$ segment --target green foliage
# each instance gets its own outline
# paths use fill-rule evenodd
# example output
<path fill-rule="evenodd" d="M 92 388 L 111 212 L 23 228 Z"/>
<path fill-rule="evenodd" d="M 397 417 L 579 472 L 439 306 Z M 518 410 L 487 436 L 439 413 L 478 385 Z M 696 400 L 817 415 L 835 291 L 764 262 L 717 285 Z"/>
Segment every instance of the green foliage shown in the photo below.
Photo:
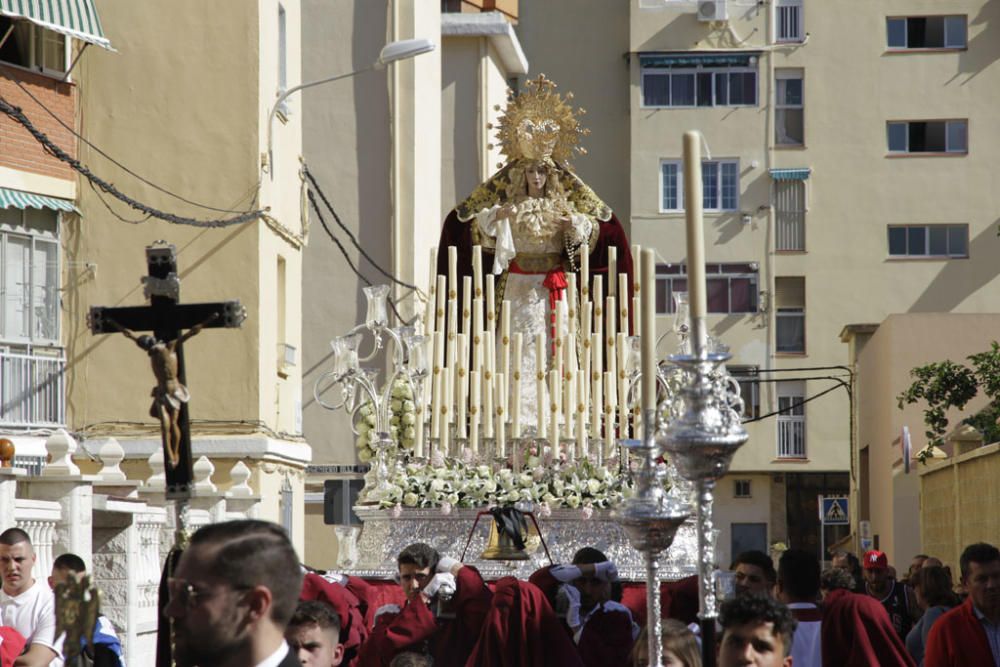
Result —
<path fill-rule="evenodd" d="M 962 421 L 983 433 L 986 442 L 1000 441 L 1000 427 L 996 424 L 1000 414 L 1000 344 L 994 341 L 989 350 L 968 356 L 971 367 L 948 360 L 928 364 L 914 368 L 909 372 L 914 382 L 897 397 L 899 408 L 922 401 L 925 405 L 923 413 L 929 445 L 941 445 L 949 427 L 948 410 L 954 408 L 961 410 L 980 393 L 990 399 L 990 403 L 974 415 Z M 930 453 L 924 452 L 917 457 L 924 463 Z"/>

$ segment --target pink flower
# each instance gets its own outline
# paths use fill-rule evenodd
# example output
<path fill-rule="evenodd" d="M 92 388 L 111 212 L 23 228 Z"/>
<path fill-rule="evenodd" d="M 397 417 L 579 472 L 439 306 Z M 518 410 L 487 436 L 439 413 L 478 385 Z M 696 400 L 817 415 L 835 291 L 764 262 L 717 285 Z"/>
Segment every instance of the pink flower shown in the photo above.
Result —
<path fill-rule="evenodd" d="M 542 518 L 546 518 L 552 515 L 552 511 L 550 505 L 546 502 L 541 502 L 538 507 L 538 513 Z"/>
<path fill-rule="evenodd" d="M 453 508 L 451 503 L 447 501 L 443 501 L 440 510 L 442 515 L 446 516 L 451 514 Z"/>
<path fill-rule="evenodd" d="M 435 449 L 431 457 L 430 462 L 433 467 L 443 467 L 445 463 L 445 459 L 443 454 L 440 449 Z"/>
<path fill-rule="evenodd" d="M 592 518 L 594 510 L 593 509 L 592 504 L 588 503 L 580 510 L 584 520 L 588 520 Z"/>
<path fill-rule="evenodd" d="M 401 515 L 403 510 L 401 504 L 398 503 L 391 509 L 390 514 L 392 518 L 399 518 Z"/>
<path fill-rule="evenodd" d="M 474 460 L 474 454 L 471 448 L 466 447 L 462 449 L 461 456 L 461 460 L 467 465 L 472 464 Z"/>

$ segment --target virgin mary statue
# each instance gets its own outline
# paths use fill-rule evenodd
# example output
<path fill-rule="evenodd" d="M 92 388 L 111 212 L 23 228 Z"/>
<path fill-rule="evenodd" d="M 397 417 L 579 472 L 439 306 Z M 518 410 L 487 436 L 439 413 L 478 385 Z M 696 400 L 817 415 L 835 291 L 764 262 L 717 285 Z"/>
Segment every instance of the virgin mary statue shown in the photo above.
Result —
<path fill-rule="evenodd" d="M 571 94 L 564 97 L 555 92 L 555 84 L 541 75 L 519 97 L 511 95 L 498 123 L 498 138 L 506 164 L 449 213 L 444 223 L 438 252 L 438 273 L 447 275 L 447 246 L 457 246 L 460 276 L 472 274 L 472 245 L 483 246 L 483 270 L 497 275 L 497 303 L 508 302 L 511 309 L 511 334 L 522 333 L 525 343 L 521 371 L 523 424 L 530 427 L 536 420 L 535 373 L 547 369 L 548 361 L 536 359 L 534 340 L 538 334 L 546 336 L 545 348 L 551 356 L 552 326 L 566 326 L 552 321 L 554 302 L 565 298 L 566 274 L 578 271 L 581 248 L 587 248 L 592 277 L 603 276 L 606 294 L 609 248 L 617 248 L 617 271 L 628 274 L 629 290 L 632 285 L 632 257 L 625 232 L 609 207 L 570 169 L 569 160 L 576 152 L 583 153 L 578 140 L 588 132 L 580 126 L 577 116 L 583 113 L 568 106 Z"/>

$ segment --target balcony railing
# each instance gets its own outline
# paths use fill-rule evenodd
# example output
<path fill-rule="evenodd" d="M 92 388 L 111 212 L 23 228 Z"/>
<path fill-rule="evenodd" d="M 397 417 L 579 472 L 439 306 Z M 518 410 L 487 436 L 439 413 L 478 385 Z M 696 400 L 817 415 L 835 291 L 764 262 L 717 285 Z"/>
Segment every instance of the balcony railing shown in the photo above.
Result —
<path fill-rule="evenodd" d="M 60 356 L 47 356 L 0 350 L 0 427 L 11 428 L 27 428 L 65 426 L 65 359 L 60 351 Z"/>
<path fill-rule="evenodd" d="M 778 458 L 806 458 L 805 437 L 805 416 L 779 416 L 777 421 L 778 433 Z"/>

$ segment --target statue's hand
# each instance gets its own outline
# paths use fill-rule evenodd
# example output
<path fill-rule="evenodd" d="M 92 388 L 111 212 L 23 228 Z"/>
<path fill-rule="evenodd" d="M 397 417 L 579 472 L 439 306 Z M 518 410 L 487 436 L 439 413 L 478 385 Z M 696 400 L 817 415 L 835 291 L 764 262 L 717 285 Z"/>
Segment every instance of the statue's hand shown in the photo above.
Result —
<path fill-rule="evenodd" d="M 498 209 L 496 217 L 499 219 L 505 218 L 511 220 L 515 218 L 517 211 L 517 207 L 512 203 L 506 203 Z"/>

